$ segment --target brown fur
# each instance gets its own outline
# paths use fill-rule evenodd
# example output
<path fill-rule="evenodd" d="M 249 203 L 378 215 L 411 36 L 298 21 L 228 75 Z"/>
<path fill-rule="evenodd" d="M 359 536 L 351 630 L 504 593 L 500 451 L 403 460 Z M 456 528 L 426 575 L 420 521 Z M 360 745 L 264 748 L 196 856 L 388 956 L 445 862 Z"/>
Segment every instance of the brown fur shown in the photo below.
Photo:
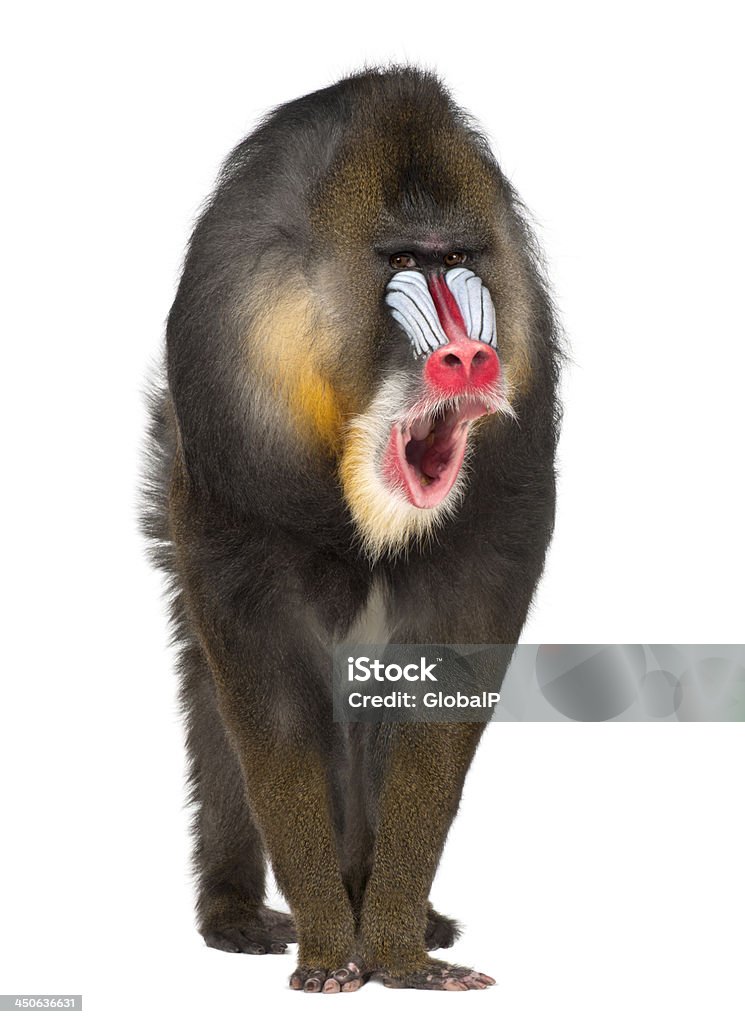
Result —
<path fill-rule="evenodd" d="M 279 953 L 297 936 L 298 965 L 290 984 L 308 991 L 354 991 L 373 973 L 392 986 L 459 990 L 489 985 L 486 975 L 430 959 L 427 950 L 454 942 L 458 926 L 429 905 L 429 890 L 483 724 L 342 726 L 333 720 L 329 688 L 331 648 L 373 616 L 391 643 L 515 643 L 540 574 L 553 523 L 558 334 L 535 247 L 514 193 L 477 133 L 433 76 L 406 68 L 366 73 L 279 109 L 228 157 L 215 193 L 195 229 L 167 329 L 167 385 L 154 403 L 151 466 L 144 519 L 156 562 L 169 576 L 194 801 L 198 925 L 208 945 L 228 952 Z M 379 451 L 398 416 L 423 394 L 422 367 L 383 304 L 394 252 L 418 247 L 439 268 L 445 253 L 461 247 L 495 302 L 500 353 L 518 419 L 492 414 L 477 425 L 459 490 L 432 516 L 392 505 L 377 477 Z M 267 856 L 295 919 L 264 906 Z"/>

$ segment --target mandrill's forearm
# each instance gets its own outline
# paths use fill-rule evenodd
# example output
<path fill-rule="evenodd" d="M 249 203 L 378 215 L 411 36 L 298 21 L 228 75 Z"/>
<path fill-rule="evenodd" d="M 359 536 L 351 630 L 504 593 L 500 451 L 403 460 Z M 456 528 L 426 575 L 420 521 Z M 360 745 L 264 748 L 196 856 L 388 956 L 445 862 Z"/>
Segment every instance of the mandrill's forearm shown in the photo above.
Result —
<path fill-rule="evenodd" d="M 426 966 L 425 937 L 429 894 L 448 831 L 458 806 L 465 777 L 484 727 L 478 723 L 426 724 L 413 723 L 396 726 L 388 767 L 380 798 L 372 875 L 367 887 L 361 920 L 360 937 L 363 958 L 374 968 L 382 968 L 390 975 L 404 975 Z"/>

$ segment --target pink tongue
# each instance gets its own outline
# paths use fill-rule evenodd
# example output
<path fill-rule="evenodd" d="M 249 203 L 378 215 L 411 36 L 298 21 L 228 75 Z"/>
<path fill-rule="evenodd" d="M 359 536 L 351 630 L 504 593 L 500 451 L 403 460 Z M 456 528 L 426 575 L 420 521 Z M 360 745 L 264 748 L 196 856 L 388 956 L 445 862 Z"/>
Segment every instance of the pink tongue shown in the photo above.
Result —
<path fill-rule="evenodd" d="M 448 463 L 451 452 L 450 439 L 446 437 L 439 440 L 436 438 L 434 444 L 426 452 L 422 458 L 421 463 L 421 469 L 428 476 L 436 479 Z"/>

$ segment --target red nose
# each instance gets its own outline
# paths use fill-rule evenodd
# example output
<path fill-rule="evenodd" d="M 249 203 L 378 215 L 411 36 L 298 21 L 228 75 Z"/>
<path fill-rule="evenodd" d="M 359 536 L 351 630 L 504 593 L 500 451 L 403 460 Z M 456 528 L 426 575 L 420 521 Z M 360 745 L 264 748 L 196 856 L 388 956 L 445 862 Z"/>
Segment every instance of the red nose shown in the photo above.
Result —
<path fill-rule="evenodd" d="M 498 380 L 500 369 L 499 361 L 495 350 L 486 343 L 470 340 L 454 341 L 440 347 L 428 357 L 424 369 L 424 376 L 431 389 L 445 396 L 454 396 L 470 389 L 484 389 L 492 387 Z"/>

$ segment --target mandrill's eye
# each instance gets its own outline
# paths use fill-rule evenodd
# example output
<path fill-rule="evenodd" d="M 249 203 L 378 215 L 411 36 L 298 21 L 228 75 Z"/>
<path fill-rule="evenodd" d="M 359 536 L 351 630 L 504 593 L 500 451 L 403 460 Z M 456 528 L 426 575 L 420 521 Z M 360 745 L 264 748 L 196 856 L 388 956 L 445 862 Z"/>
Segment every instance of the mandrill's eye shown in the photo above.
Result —
<path fill-rule="evenodd" d="M 392 268 L 396 270 L 401 270 L 414 268 L 418 265 L 414 257 L 409 253 L 398 253 L 391 256 L 389 261 Z"/>
<path fill-rule="evenodd" d="M 443 260 L 446 266 L 453 267 L 466 262 L 467 256 L 465 252 L 455 251 L 445 255 Z"/>

